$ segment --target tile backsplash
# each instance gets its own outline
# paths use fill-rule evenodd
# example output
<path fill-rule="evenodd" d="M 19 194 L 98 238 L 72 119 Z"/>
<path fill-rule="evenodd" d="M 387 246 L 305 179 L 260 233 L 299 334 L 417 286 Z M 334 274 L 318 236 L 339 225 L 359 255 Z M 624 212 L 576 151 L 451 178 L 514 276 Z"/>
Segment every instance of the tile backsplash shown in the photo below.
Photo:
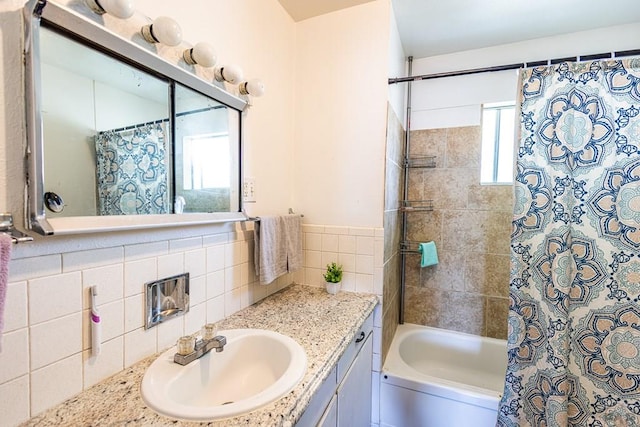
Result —
<path fill-rule="evenodd" d="M 258 283 L 253 266 L 253 231 L 236 227 L 235 231 L 200 236 L 22 258 L 12 260 L 5 312 L 5 326 L 0 357 L 0 426 L 15 425 L 57 404 L 146 357 L 172 346 L 179 336 L 196 332 L 205 323 L 218 321 L 294 282 L 324 287 L 322 275 L 326 263 L 333 261 L 342 262 L 345 268 L 343 290 L 382 293 L 382 229 L 303 225 L 304 269 L 281 277 L 266 287 Z M 144 283 L 185 272 L 190 272 L 190 311 L 148 330 L 144 330 Z M 91 357 L 89 313 L 90 305 L 89 286 L 98 286 L 97 304 L 102 318 L 102 350 L 98 357 Z M 381 336 L 379 321 L 377 335 Z"/>

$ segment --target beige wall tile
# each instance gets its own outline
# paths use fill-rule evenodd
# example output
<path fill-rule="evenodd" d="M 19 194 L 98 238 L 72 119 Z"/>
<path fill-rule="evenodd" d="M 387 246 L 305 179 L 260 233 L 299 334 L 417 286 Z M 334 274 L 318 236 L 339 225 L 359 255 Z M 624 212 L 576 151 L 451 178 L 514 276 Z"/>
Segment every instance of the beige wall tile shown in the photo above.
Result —
<path fill-rule="evenodd" d="M 497 210 L 511 212 L 513 211 L 513 185 L 471 185 L 469 189 L 468 208 L 470 209 L 485 210 Z"/>
<path fill-rule="evenodd" d="M 432 129 L 411 131 L 410 136 L 410 154 L 412 157 L 419 156 L 435 156 L 437 164 L 441 165 L 444 158 L 447 135 L 447 128 L 442 128 L 440 129 Z"/>
<path fill-rule="evenodd" d="M 448 211 L 443 218 L 443 246 L 445 250 L 464 250 L 468 252 L 485 252 L 503 254 L 509 254 L 511 214 L 507 212 L 479 211 L 470 211 Z"/>
<path fill-rule="evenodd" d="M 456 292 L 454 291 L 445 293 L 445 304 L 442 310 L 442 315 L 437 326 L 442 328 L 471 334 L 484 336 L 486 331 L 485 318 L 485 297 L 463 292 Z"/>
<path fill-rule="evenodd" d="M 447 128 L 447 137 L 445 163 L 446 167 L 451 168 L 480 168 L 482 133 L 480 126 L 470 126 L 468 127 Z"/>
<path fill-rule="evenodd" d="M 475 171 L 467 169 L 441 169 L 438 168 L 434 169 L 426 169 L 424 172 L 424 182 L 423 184 L 424 198 L 433 200 L 433 205 L 435 209 L 463 209 L 467 208 L 467 201 L 470 187 L 478 181 L 475 175 Z"/>
<path fill-rule="evenodd" d="M 409 240 L 416 242 L 425 242 L 434 241 L 438 247 L 442 245 L 442 227 L 443 211 L 439 210 L 434 211 L 420 212 L 415 212 L 407 215 L 408 219 L 407 228 L 407 235 Z M 411 249 L 415 249 L 413 246 Z"/>
<path fill-rule="evenodd" d="M 399 322 L 399 294 L 395 294 L 393 298 L 385 302 L 385 310 L 383 315 L 382 340 L 381 346 L 382 364 L 383 364 L 389 349 Z"/>
<path fill-rule="evenodd" d="M 507 297 L 509 292 L 510 257 L 507 255 L 487 254 L 469 253 L 465 255 L 464 271 L 465 279 L 465 290 L 475 293 L 493 297 Z"/>
<path fill-rule="evenodd" d="M 486 321 L 487 329 L 486 336 L 501 339 L 506 339 L 508 327 L 507 319 L 509 310 L 509 298 L 487 298 L 486 313 Z"/>
<path fill-rule="evenodd" d="M 439 323 L 443 318 L 443 311 L 446 307 L 446 293 L 442 291 L 433 289 L 411 286 L 406 286 L 405 291 L 405 322 L 429 326 L 439 327 Z"/>
<path fill-rule="evenodd" d="M 425 198 L 425 169 L 410 169 L 408 173 L 408 191 L 407 200 L 421 200 Z M 430 196 L 426 198 L 432 198 Z M 432 172 L 431 170 L 427 172 Z"/>
<path fill-rule="evenodd" d="M 465 282 L 465 272 L 463 268 L 465 256 L 464 252 L 458 251 L 450 251 L 438 250 L 438 255 L 439 263 L 434 266 L 425 267 L 420 269 L 420 285 L 423 287 L 444 290 L 452 290 L 463 291 Z M 421 262 L 418 258 L 417 263 Z"/>
<path fill-rule="evenodd" d="M 386 157 L 397 165 L 401 165 L 402 161 L 405 135 L 404 128 L 402 124 L 392 108 L 388 104 L 387 115 L 387 126 L 386 149 Z"/>

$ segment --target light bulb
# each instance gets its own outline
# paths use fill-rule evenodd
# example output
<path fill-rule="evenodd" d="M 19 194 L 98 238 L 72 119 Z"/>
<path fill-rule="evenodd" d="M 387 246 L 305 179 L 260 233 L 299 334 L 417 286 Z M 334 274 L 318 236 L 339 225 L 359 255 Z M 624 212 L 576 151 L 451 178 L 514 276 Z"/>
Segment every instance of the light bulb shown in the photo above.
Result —
<path fill-rule="evenodd" d="M 171 18 L 162 16 L 155 19 L 152 24 L 146 25 L 141 28 L 141 34 L 145 40 L 151 43 L 160 43 L 169 46 L 176 46 L 180 44 L 182 40 L 182 32 L 180 26 Z"/>
<path fill-rule="evenodd" d="M 220 82 L 225 81 L 231 84 L 236 84 L 243 79 L 243 75 L 242 70 L 238 67 L 234 65 L 227 65 L 214 68 L 214 76 L 216 80 Z"/>
<path fill-rule="evenodd" d="M 100 15 L 107 13 L 121 19 L 126 19 L 132 17 L 135 11 L 135 6 L 133 0 L 85 0 L 86 5 L 94 12 Z"/>
<path fill-rule="evenodd" d="M 185 62 L 191 65 L 198 64 L 204 67 L 211 67 L 215 65 L 217 58 L 216 52 L 210 44 L 203 42 L 198 42 L 193 48 L 184 50 L 183 54 L 183 58 Z"/>
<path fill-rule="evenodd" d="M 264 85 L 262 81 L 258 79 L 253 79 L 248 81 L 240 83 L 239 88 L 239 93 L 243 95 L 250 95 L 255 97 L 259 97 L 263 95 L 265 91 Z"/>

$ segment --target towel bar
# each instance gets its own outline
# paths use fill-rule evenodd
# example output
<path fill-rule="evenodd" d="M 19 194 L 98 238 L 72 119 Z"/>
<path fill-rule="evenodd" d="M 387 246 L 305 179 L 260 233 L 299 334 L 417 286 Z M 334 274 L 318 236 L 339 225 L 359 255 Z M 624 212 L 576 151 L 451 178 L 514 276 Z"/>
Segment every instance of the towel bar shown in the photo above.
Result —
<path fill-rule="evenodd" d="M 258 222 L 260 221 L 260 217 L 254 217 L 248 216 L 244 210 L 242 212 L 246 217 L 245 221 L 251 221 Z M 288 214 L 292 215 L 296 214 L 295 213 L 292 208 L 289 208 L 288 210 Z M 300 217 L 304 217 L 304 215 L 300 213 Z"/>
<path fill-rule="evenodd" d="M 13 218 L 11 213 L 0 213 L 0 233 L 11 236 L 13 243 L 20 243 L 33 241 L 33 237 L 29 236 L 14 228 L 13 223 Z"/>

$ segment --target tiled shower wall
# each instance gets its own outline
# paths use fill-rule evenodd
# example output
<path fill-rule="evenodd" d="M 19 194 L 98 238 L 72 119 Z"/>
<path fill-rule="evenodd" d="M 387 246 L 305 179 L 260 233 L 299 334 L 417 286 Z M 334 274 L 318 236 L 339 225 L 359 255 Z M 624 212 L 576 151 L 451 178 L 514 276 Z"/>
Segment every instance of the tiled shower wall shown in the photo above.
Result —
<path fill-rule="evenodd" d="M 509 252 L 512 209 L 512 185 L 480 185 L 481 126 L 464 127 L 411 131 L 410 156 L 434 155 L 436 159 L 436 167 L 432 169 L 410 169 L 409 200 L 433 200 L 434 210 L 429 212 L 415 212 L 407 214 L 408 240 L 419 242 L 435 241 L 438 250 L 439 264 L 431 267 L 420 268 L 420 254 L 409 254 L 406 258 L 405 322 L 506 339 L 508 306 Z"/>
<path fill-rule="evenodd" d="M 382 293 L 382 229 L 346 227 L 303 226 L 303 239 L 307 263 L 304 269 L 281 277 L 268 286 L 259 285 L 253 271 L 253 232 L 249 224 L 233 225 L 229 227 L 212 227 L 211 234 L 89 250 L 19 258 L 11 261 L 0 366 L 0 426 L 13 426 L 55 405 L 146 357 L 173 345 L 179 336 L 197 331 L 205 322 L 216 322 L 294 282 L 322 286 L 322 263 L 337 260 L 345 265 L 345 290 Z M 190 272 L 190 311 L 149 330 L 144 330 L 144 283 L 184 272 Z M 90 345 L 88 288 L 92 285 L 98 285 L 97 301 L 103 323 L 102 352 L 98 358 L 91 358 Z M 378 309 L 374 332 L 375 345 L 374 366 L 380 367 L 381 316 Z"/>
<path fill-rule="evenodd" d="M 401 272 L 401 257 L 399 251 L 401 236 L 401 217 L 398 211 L 404 188 L 403 170 L 402 166 L 405 135 L 404 129 L 392 107 L 388 104 L 386 146 L 385 179 L 384 224 L 385 235 L 384 258 L 383 311 L 383 328 L 382 353 L 385 357 L 391 344 L 399 319 Z"/>

